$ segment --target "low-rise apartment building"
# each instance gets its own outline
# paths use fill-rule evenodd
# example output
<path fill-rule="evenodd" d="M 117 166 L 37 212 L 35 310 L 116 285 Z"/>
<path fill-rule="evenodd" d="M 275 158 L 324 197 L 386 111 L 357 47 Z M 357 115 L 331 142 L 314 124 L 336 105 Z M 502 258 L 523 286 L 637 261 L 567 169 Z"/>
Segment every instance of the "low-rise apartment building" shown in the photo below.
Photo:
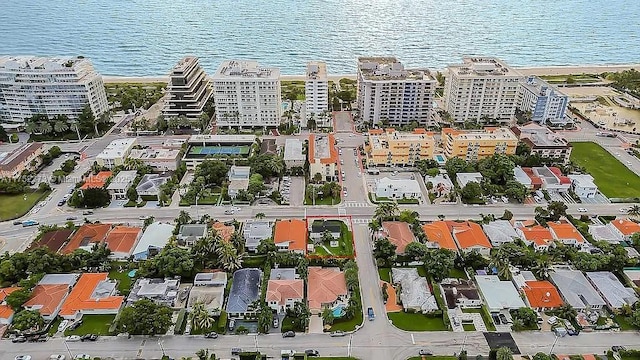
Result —
<path fill-rule="evenodd" d="M 598 187 L 594 184 L 594 179 L 591 175 L 587 174 L 581 174 L 571 175 L 566 176 L 571 180 L 571 188 L 576 195 L 581 198 L 594 198 L 598 191 Z"/>
<path fill-rule="evenodd" d="M 536 76 L 529 76 L 525 81 L 521 82 L 519 90 L 519 103 L 518 108 L 522 111 L 531 113 L 531 121 L 544 125 L 550 125 L 558 127 L 564 126 L 572 121 L 566 116 L 566 112 L 569 101 L 569 97 L 543 80 Z"/>
<path fill-rule="evenodd" d="M 137 142 L 136 138 L 126 138 L 122 139 L 113 140 L 101 153 L 96 156 L 96 162 L 101 166 L 111 169 L 117 166 L 122 165 L 129 156 L 134 146 L 136 146 Z"/>
<path fill-rule="evenodd" d="M 143 149 L 132 149 L 128 158 L 138 160 L 144 164 L 150 166 L 156 170 L 161 171 L 175 171 L 180 163 L 180 149 L 158 148 L 147 148 Z"/>
<path fill-rule="evenodd" d="M 393 129 L 373 129 L 368 132 L 367 161 L 368 166 L 413 166 L 417 160 L 423 160 L 432 159 L 434 154 L 435 142 L 433 134 L 422 129 L 416 129 L 412 132 L 400 132 Z"/>
<path fill-rule="evenodd" d="M 303 151 L 303 146 L 302 142 L 298 139 L 286 139 L 285 143 L 284 154 L 284 158 L 285 166 L 289 169 L 296 167 L 304 167 L 306 157 Z"/>
<path fill-rule="evenodd" d="M 457 157 L 470 161 L 477 161 L 497 154 L 514 155 L 518 142 L 518 138 L 512 131 L 507 128 L 486 128 L 483 130 L 459 130 L 448 128 L 444 128 L 441 132 L 441 138 L 446 158 Z"/>
<path fill-rule="evenodd" d="M 8 178 L 17 179 L 26 170 L 35 170 L 40 164 L 40 155 L 43 154 L 44 148 L 42 143 L 27 143 L 9 153 L 4 155 L 0 160 L 0 178 Z"/>
<path fill-rule="evenodd" d="M 309 174 L 312 179 L 316 175 L 314 174 L 321 173 L 323 181 L 335 181 L 337 177 L 337 171 L 338 153 L 335 146 L 335 139 L 332 134 L 324 135 L 310 134 L 309 137 L 308 159 L 309 163 Z"/>
<path fill-rule="evenodd" d="M 569 161 L 572 149 L 571 144 L 562 136 L 554 132 L 547 127 L 532 122 L 522 126 L 516 127 L 512 127 L 512 131 L 519 137 L 519 139 L 531 149 L 531 154 L 537 154 L 543 158 L 549 158 L 558 159 L 566 165 Z"/>
<path fill-rule="evenodd" d="M 113 200 L 122 200 L 127 199 L 127 192 L 130 186 L 131 186 L 137 175 L 137 171 L 133 170 L 128 170 L 124 171 L 120 171 L 114 178 L 107 187 L 107 189 Z"/>

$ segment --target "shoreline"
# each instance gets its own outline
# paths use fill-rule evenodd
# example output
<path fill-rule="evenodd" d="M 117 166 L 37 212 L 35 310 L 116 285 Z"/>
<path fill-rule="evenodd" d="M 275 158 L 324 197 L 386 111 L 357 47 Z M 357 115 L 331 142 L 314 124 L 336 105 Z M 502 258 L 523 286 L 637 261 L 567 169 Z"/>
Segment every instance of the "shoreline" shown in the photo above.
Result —
<path fill-rule="evenodd" d="M 544 66 L 534 67 L 512 67 L 517 71 L 521 72 L 524 76 L 533 75 L 556 75 L 599 74 L 605 72 L 618 72 L 635 68 L 640 70 L 640 64 L 605 64 L 601 65 L 591 64 L 589 65 Z M 170 76 L 108 76 L 104 75 L 102 77 L 105 84 L 130 83 L 143 83 L 168 82 Z M 342 78 L 347 78 L 352 80 L 356 80 L 356 74 L 336 74 L 327 76 L 329 81 L 337 82 Z M 305 75 L 280 75 L 282 81 L 305 81 Z M 446 73 L 446 70 L 436 70 L 431 72 L 435 74 L 438 71 Z"/>

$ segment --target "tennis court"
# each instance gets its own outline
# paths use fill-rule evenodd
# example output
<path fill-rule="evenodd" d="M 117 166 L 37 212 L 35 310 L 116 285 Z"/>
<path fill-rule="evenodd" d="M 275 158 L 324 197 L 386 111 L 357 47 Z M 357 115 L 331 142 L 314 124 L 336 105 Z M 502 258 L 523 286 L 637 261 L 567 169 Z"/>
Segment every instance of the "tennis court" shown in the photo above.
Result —
<path fill-rule="evenodd" d="M 189 154 L 194 155 L 248 155 L 250 150 L 249 146 L 244 145 L 242 146 L 192 146 L 190 150 L 189 149 Z"/>

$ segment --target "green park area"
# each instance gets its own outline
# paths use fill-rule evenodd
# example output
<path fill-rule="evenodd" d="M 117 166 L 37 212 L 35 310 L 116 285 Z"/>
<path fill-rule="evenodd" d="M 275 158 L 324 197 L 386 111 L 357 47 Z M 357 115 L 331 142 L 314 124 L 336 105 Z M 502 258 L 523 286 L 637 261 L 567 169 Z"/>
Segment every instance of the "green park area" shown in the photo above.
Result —
<path fill-rule="evenodd" d="M 18 218 L 24 215 L 39 201 L 48 195 L 49 192 L 44 193 L 35 191 L 37 192 L 32 192 L 23 194 L 9 195 L 0 195 L 0 221 L 4 221 Z"/>
<path fill-rule="evenodd" d="M 544 75 L 539 77 L 552 84 L 566 83 L 568 84 L 577 83 L 589 83 L 598 82 L 602 80 L 596 76 L 598 75 L 584 74 L 571 74 L 569 75 Z"/>
<path fill-rule="evenodd" d="M 610 198 L 634 198 L 640 196 L 640 177 L 629 169 L 617 159 L 599 145 L 592 142 L 572 142 L 573 149 L 571 155 L 571 160 L 578 165 L 584 167 L 593 177 L 595 183 L 603 194 Z"/>
<path fill-rule="evenodd" d="M 432 316 L 424 315 L 420 313 L 391 312 L 386 314 L 393 325 L 400 329 L 408 331 L 446 331 L 448 330 L 442 319 L 442 314 Z"/>

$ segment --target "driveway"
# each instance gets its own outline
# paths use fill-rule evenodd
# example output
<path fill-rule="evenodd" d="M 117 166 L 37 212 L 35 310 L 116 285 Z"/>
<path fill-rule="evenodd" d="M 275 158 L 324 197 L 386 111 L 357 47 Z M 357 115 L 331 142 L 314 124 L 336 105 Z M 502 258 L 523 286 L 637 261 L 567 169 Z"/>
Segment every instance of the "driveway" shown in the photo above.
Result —
<path fill-rule="evenodd" d="M 309 333 L 312 334 L 322 334 L 323 332 L 323 322 L 321 317 L 317 315 L 311 315 L 309 323 Z"/>

